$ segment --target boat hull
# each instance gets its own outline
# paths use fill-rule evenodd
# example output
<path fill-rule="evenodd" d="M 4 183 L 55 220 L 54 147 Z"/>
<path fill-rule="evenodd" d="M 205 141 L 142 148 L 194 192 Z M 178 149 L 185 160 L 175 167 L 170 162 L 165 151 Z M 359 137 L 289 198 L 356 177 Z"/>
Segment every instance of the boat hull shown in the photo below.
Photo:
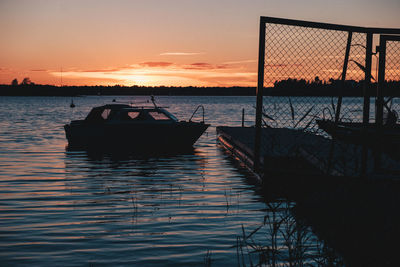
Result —
<path fill-rule="evenodd" d="M 386 152 L 399 158 L 400 144 L 400 127 L 398 124 L 379 127 L 375 124 L 370 123 L 366 125 L 362 123 L 342 122 L 336 123 L 329 120 L 317 120 L 318 126 L 332 137 L 343 142 L 367 146 L 374 149 L 378 149 Z"/>
<path fill-rule="evenodd" d="M 149 123 L 135 123 L 117 124 L 113 123 L 93 124 L 83 122 L 72 123 L 64 126 L 69 148 L 105 148 L 151 150 L 181 150 L 193 147 L 193 145 L 204 132 L 208 128 L 209 124 L 193 122 L 183 122 L 159 124 Z"/>

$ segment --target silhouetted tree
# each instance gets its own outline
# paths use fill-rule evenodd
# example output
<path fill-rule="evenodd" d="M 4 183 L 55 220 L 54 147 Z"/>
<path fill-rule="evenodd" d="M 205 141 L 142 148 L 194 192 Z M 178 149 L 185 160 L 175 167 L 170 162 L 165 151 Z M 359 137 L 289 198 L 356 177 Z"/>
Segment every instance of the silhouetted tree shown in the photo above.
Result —
<path fill-rule="evenodd" d="M 29 77 L 25 77 L 21 83 L 21 85 L 27 85 L 32 84 L 32 83 Z"/>
<path fill-rule="evenodd" d="M 18 81 L 16 78 L 12 80 L 11 85 L 14 86 L 18 86 Z"/>

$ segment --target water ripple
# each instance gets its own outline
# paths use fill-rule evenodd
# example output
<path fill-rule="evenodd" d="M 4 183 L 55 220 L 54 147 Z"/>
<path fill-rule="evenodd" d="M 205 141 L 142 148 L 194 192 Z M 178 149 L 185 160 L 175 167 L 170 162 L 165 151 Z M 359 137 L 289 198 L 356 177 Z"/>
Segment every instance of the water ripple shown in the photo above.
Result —
<path fill-rule="evenodd" d="M 206 116 L 213 125 L 199 140 L 193 153 L 182 155 L 149 157 L 145 158 L 115 155 L 92 155 L 85 152 L 73 152 L 65 151 L 66 142 L 62 125 L 70 120 L 83 117 L 92 106 L 105 102 L 105 98 L 91 97 L 79 98 L 75 100 L 77 108 L 72 111 L 68 108 L 69 98 L 24 97 L 20 98 L 1 98 L 2 108 L 0 117 L 7 118 L 0 123 L 0 237 L 0 253 L 2 264 L 23 265 L 61 265 L 69 266 L 90 264 L 163 266 L 172 265 L 202 265 L 206 250 L 212 250 L 216 262 L 231 262 L 235 251 L 232 247 L 242 224 L 255 224 L 262 220 L 264 204 L 258 201 L 251 185 L 246 184 L 244 176 L 236 171 L 223 153 L 215 147 L 215 126 L 221 122 L 239 124 L 242 104 L 250 106 L 254 98 L 232 99 L 218 101 L 207 99 Z M 205 99 L 167 98 L 159 99 L 171 107 L 171 111 L 179 117 L 186 118 L 194 106 L 201 103 Z M 220 112 L 221 104 L 232 110 L 229 115 Z M 236 118 L 232 120 L 233 110 L 237 111 Z"/>
<path fill-rule="evenodd" d="M 110 101 L 116 97 L 83 97 L 74 99 L 75 109 L 69 109 L 70 98 L 36 97 L 2 97 L 1 102 L 0 118 L 4 118 L 0 123 L 0 247 L 1 265 L 50 265 L 69 266 L 94 265 L 127 265 L 150 266 L 203 265 L 206 252 L 211 250 L 213 265 L 237 264 L 236 244 L 243 228 L 255 230 L 264 220 L 266 206 L 255 192 L 254 186 L 246 181 L 246 170 L 233 166 L 228 156 L 216 146 L 215 125 L 241 125 L 241 108 L 254 115 L 254 97 L 160 97 L 160 104 L 168 106 L 178 118 L 187 119 L 198 104 L 203 104 L 206 109 L 206 121 L 213 124 L 196 144 L 193 152 L 181 155 L 139 157 L 130 155 L 95 154 L 65 150 L 66 141 L 62 126 L 71 120 L 84 117 L 91 107 Z M 122 100 L 131 101 L 131 97 L 124 96 Z"/>

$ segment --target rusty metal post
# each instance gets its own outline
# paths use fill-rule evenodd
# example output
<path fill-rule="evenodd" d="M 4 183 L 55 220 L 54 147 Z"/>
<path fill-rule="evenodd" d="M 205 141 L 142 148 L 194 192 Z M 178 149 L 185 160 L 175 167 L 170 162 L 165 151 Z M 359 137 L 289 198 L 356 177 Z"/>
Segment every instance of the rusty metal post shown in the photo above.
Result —
<path fill-rule="evenodd" d="M 256 112 L 255 131 L 254 164 L 254 171 L 258 173 L 260 170 L 260 160 L 261 138 L 261 128 L 262 116 L 263 98 L 264 76 L 265 52 L 265 41 L 266 25 L 262 17 L 260 17 L 259 40 L 259 44 L 258 67 L 258 78 L 256 96 L 257 96 L 256 101 Z"/>

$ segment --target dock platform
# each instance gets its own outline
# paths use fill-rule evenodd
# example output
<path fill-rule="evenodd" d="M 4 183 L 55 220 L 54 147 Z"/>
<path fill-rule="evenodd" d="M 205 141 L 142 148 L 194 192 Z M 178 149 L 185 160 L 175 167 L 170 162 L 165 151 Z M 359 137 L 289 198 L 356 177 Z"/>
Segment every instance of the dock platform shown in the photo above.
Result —
<path fill-rule="evenodd" d="M 363 173 L 369 177 L 377 178 L 380 177 L 400 178 L 400 163 L 384 154 L 382 156 L 383 167 L 378 172 L 374 166 L 374 157 L 371 150 L 367 148 L 367 157 L 365 170 L 362 170 L 362 147 L 358 145 L 339 142 L 316 134 L 288 128 L 262 128 L 260 151 L 260 157 L 259 161 L 263 172 L 269 172 L 289 174 L 300 174 L 321 175 L 358 177 Z M 250 168 L 254 167 L 255 127 L 236 127 L 218 126 L 217 133 L 219 142 Z"/>

